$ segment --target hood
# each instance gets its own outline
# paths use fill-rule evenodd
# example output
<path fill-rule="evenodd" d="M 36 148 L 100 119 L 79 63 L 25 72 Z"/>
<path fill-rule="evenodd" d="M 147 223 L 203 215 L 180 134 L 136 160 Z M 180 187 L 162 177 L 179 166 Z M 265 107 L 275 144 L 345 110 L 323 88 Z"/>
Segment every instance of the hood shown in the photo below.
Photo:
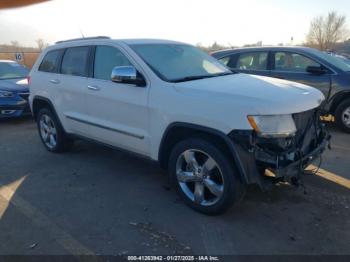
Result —
<path fill-rule="evenodd" d="M 309 110 L 318 107 L 324 99 L 323 94 L 318 90 L 309 86 L 293 82 L 267 77 L 243 74 L 236 74 L 227 76 L 208 78 L 192 81 L 177 83 L 174 86 L 177 91 L 184 94 L 191 94 L 192 97 L 198 97 L 205 96 L 211 98 L 212 103 L 220 105 L 229 103 L 241 111 L 243 107 L 248 114 L 262 114 L 269 115 L 297 113 Z"/>
<path fill-rule="evenodd" d="M 12 79 L 0 80 L 0 90 L 2 90 L 14 92 L 29 92 L 28 82 L 26 78 L 15 78 L 17 79 Z"/>

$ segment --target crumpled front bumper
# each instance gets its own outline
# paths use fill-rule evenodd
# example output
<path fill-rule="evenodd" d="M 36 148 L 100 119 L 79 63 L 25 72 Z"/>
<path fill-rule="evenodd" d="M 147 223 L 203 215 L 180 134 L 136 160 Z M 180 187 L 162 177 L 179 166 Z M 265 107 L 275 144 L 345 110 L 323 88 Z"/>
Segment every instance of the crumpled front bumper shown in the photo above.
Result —
<path fill-rule="evenodd" d="M 319 120 L 319 114 L 314 110 L 296 115 L 294 120 L 298 129 L 297 133 L 294 137 L 286 138 L 260 138 L 253 130 L 234 130 L 229 135 L 235 155 L 235 159 L 241 174 L 245 183 L 250 184 L 259 184 L 262 188 L 267 184 L 283 181 L 287 181 L 300 178 L 305 169 L 310 163 L 321 155 L 327 147 L 331 137 L 326 129 L 325 125 Z"/>
<path fill-rule="evenodd" d="M 286 178 L 295 177 L 299 175 L 304 169 L 306 167 L 323 153 L 329 144 L 330 136 L 329 137 L 325 137 L 321 143 L 314 149 L 306 155 L 305 155 L 300 159 L 291 163 L 286 166 L 281 167 L 274 169 L 270 170 L 275 176 L 273 177 L 278 178 Z"/>

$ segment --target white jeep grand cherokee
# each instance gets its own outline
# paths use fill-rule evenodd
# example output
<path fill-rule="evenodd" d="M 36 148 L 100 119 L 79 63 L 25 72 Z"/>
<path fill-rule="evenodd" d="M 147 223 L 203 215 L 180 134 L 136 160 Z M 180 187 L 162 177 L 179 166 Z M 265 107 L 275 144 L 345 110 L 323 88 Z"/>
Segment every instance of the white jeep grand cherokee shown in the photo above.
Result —
<path fill-rule="evenodd" d="M 263 189 L 278 181 L 290 181 L 297 183 L 307 165 L 325 149 L 330 137 L 319 120 L 320 106 L 325 97 L 318 90 L 304 85 L 270 78 L 234 73 L 210 56 L 193 46 L 178 42 L 159 40 L 112 40 L 106 37 L 96 37 L 58 42 L 44 51 L 30 72 L 30 105 L 38 126 L 40 137 L 45 147 L 52 152 L 61 152 L 71 147 L 74 138 L 85 138 L 133 152 L 159 162 L 162 167 L 168 169 L 172 180 L 186 203 L 198 211 L 209 214 L 216 214 L 224 211 L 243 196 L 247 184 L 258 184 Z"/>

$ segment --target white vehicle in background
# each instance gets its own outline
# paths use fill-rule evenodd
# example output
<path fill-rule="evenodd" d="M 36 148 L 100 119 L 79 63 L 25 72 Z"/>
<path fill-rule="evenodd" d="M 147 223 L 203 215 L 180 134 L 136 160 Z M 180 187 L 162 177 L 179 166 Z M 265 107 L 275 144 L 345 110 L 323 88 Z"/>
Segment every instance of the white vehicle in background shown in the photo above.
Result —
<path fill-rule="evenodd" d="M 162 167 L 168 169 L 172 180 L 187 204 L 198 211 L 209 214 L 216 214 L 224 211 L 243 196 L 247 184 L 258 184 L 264 189 L 273 183 L 292 180 L 296 183 L 306 166 L 325 149 L 329 138 L 319 118 L 320 106 L 324 98 L 321 92 L 311 87 L 291 82 L 264 77 L 233 73 L 219 62 L 197 48 L 183 43 L 161 40 L 114 40 L 104 37 L 64 40 L 46 49 L 38 59 L 30 74 L 30 103 L 33 115 L 37 121 L 40 137 L 46 149 L 52 152 L 61 152 L 69 148 L 75 138 L 85 138 L 130 151 L 159 162 Z"/>

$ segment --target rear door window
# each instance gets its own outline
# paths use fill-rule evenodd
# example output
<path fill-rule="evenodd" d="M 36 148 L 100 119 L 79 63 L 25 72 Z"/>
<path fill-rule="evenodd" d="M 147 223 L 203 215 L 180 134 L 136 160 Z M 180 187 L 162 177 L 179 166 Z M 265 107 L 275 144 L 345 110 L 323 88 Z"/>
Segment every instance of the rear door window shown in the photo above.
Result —
<path fill-rule="evenodd" d="M 85 46 L 81 47 L 75 47 L 69 48 L 66 50 L 62 60 L 61 73 L 70 75 L 87 77 L 88 75 L 88 66 L 89 48 L 88 46 Z"/>
<path fill-rule="evenodd" d="M 57 73 L 58 71 L 58 64 L 63 50 L 54 50 L 49 52 L 48 52 L 43 59 L 40 65 L 38 70 L 41 71 L 46 72 Z"/>
<path fill-rule="evenodd" d="M 251 52 L 247 53 L 244 53 L 240 54 L 237 60 L 236 68 L 242 70 L 267 70 L 268 52 Z"/>

